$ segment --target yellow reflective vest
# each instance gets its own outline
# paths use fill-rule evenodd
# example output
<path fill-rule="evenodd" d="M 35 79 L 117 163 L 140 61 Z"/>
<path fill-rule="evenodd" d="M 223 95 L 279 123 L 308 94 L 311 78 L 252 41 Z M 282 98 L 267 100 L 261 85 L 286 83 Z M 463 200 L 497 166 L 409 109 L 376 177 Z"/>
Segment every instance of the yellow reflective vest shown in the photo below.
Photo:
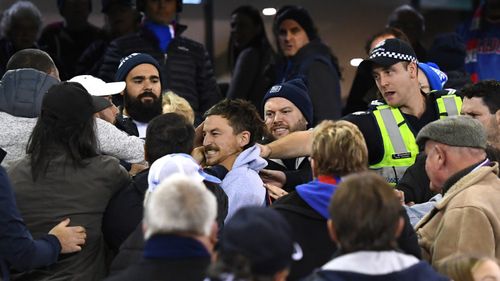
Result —
<path fill-rule="evenodd" d="M 387 182 L 393 185 L 397 184 L 407 168 L 413 164 L 419 151 L 418 145 L 416 143 L 415 137 L 408 125 L 402 113 L 399 109 L 384 104 L 379 106 L 372 112 L 374 116 L 382 137 L 384 151 L 384 155 L 382 159 L 379 163 L 370 166 L 370 169 L 374 170 L 385 178 Z M 436 102 L 440 119 L 450 116 L 454 116 L 459 115 L 462 104 L 461 98 L 455 95 L 455 90 L 448 90 L 448 93 L 436 99 Z"/>

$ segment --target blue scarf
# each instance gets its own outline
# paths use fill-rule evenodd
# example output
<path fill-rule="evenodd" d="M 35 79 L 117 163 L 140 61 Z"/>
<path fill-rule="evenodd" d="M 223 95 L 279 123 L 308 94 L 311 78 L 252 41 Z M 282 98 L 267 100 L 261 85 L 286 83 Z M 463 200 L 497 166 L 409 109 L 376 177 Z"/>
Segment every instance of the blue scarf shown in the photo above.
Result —
<path fill-rule="evenodd" d="M 156 235 L 151 237 L 145 242 L 144 251 L 144 258 L 150 259 L 169 258 L 182 258 L 205 257 L 210 257 L 210 254 L 203 244 L 196 240 L 196 239 L 174 235 Z"/>
<path fill-rule="evenodd" d="M 149 21 L 145 21 L 144 25 L 148 29 L 154 34 L 158 41 L 160 50 L 164 53 L 166 53 L 168 47 L 173 38 L 173 35 L 170 29 L 170 25 L 168 25 L 160 24 Z"/>

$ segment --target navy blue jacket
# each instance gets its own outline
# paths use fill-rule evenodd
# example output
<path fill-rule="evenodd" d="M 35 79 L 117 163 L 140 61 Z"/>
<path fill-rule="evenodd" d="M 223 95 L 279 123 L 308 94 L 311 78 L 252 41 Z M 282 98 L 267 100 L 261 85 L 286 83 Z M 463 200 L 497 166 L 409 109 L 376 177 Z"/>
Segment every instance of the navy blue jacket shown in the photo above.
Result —
<path fill-rule="evenodd" d="M 34 240 L 25 225 L 17 207 L 15 199 L 8 176 L 4 169 L 0 167 L 0 256 L 1 278 L 4 280 L 9 280 L 8 273 L 8 268 L 11 267 L 18 271 L 26 271 L 35 268 L 49 265 L 56 262 L 61 249 L 58 239 L 53 235 L 45 235 L 39 239 Z"/>

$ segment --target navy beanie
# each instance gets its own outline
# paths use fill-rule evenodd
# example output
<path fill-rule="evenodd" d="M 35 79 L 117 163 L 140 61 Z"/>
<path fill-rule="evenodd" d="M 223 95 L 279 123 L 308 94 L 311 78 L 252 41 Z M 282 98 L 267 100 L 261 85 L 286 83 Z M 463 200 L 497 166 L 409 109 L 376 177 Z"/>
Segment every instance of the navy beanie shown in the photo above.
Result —
<path fill-rule="evenodd" d="M 419 61 L 418 66 L 423 73 L 424 73 L 427 78 L 428 82 L 429 82 L 430 90 L 442 90 L 444 86 L 448 79 L 447 75 L 439 69 L 439 67 L 435 64 L 431 62 L 425 63 L 420 63 Z"/>
<path fill-rule="evenodd" d="M 309 129 L 313 124 L 313 108 L 311 100 L 308 93 L 308 89 L 302 78 L 297 78 L 283 83 L 272 86 L 266 94 L 263 99 L 262 106 L 263 107 L 268 99 L 276 97 L 281 97 L 286 99 L 293 103 L 296 107 L 300 110 L 308 124 Z"/>
<path fill-rule="evenodd" d="M 131 70 L 138 65 L 146 63 L 146 64 L 150 64 L 156 67 L 161 78 L 161 72 L 159 64 L 157 60 L 148 54 L 142 53 L 133 53 L 121 59 L 117 71 L 115 75 L 115 81 L 125 81 L 126 77 Z"/>
<path fill-rule="evenodd" d="M 304 30 L 308 37 L 310 42 L 318 37 L 317 30 L 307 10 L 302 7 L 298 6 L 288 6 L 290 7 L 285 7 L 283 11 L 279 13 L 275 19 L 276 23 L 275 28 L 278 30 L 275 30 L 275 34 L 279 34 L 279 30 L 280 26 L 283 21 L 288 19 L 296 21 Z"/>

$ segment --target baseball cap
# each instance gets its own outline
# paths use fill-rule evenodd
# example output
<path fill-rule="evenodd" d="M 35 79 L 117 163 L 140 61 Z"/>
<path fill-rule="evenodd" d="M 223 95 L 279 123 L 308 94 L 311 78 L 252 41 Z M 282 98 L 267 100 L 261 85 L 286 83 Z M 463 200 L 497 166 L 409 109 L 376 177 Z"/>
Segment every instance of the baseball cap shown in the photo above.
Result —
<path fill-rule="evenodd" d="M 126 83 L 122 81 L 118 82 L 113 82 L 107 83 L 100 79 L 91 75 L 81 75 L 73 77 L 68 81 L 75 82 L 79 83 L 93 96 L 107 96 L 121 93 L 126 87 Z"/>
<path fill-rule="evenodd" d="M 44 96 L 42 103 L 41 118 L 44 122 L 48 122 L 54 125 L 63 127 L 68 126 L 74 126 L 86 122 L 94 114 L 95 110 L 91 97 L 85 88 L 81 84 L 74 82 L 64 82 L 52 86 Z"/>
<path fill-rule="evenodd" d="M 220 242 L 220 250 L 222 257 L 230 257 L 236 255 L 242 255 L 249 260 L 252 272 L 256 274 L 273 274 L 288 267 L 293 260 L 300 260 L 303 254 L 299 245 L 292 240 L 292 230 L 286 219 L 274 209 L 263 207 L 244 207 L 240 209 L 228 220 L 223 229 Z"/>
<path fill-rule="evenodd" d="M 220 184 L 221 180 L 214 176 L 205 173 L 200 165 L 190 155 L 183 153 L 175 153 L 166 155 L 158 159 L 151 165 L 148 176 L 149 192 L 153 192 L 164 179 L 176 173 L 181 173 L 201 182 L 206 181 L 218 184 Z"/>

